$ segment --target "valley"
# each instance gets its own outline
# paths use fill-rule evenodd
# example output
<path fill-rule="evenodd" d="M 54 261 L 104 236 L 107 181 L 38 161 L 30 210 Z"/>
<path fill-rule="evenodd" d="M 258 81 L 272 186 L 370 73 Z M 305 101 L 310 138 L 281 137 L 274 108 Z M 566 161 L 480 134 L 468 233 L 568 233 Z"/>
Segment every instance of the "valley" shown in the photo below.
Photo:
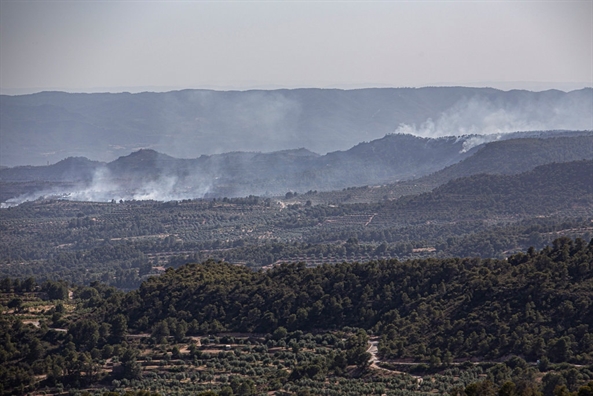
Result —
<path fill-rule="evenodd" d="M 319 196 L 332 199 L 331 194 L 310 192 L 277 198 L 256 197 L 188 200 L 167 202 L 147 201 L 81 202 L 62 200 L 39 200 L 0 210 L 0 225 L 2 232 L 0 274 L 19 277 L 33 275 L 42 279 L 63 279 L 78 283 L 100 281 L 123 288 L 136 288 L 143 277 L 158 271 L 157 267 L 173 266 L 210 259 L 223 260 L 257 269 L 284 262 L 304 262 L 310 265 L 395 258 L 400 259 L 459 256 L 502 257 L 512 252 L 525 251 L 531 246 L 541 248 L 559 236 L 590 239 L 593 216 L 593 188 L 589 176 L 593 171 L 591 160 L 559 164 L 548 164 L 519 175 L 479 175 L 453 180 L 427 193 L 371 203 L 319 203 Z M 345 190 L 354 196 L 370 188 Z"/>
<path fill-rule="evenodd" d="M 465 1 L 309 1 L 232 0 L 0 1 L 0 396 L 593 396 L 593 0 Z"/>
<path fill-rule="evenodd" d="M 4 167 L 0 169 L 0 389 L 4 394 L 159 395 L 433 395 L 587 395 L 593 388 L 593 349 L 591 300 L 593 215 L 593 133 L 589 130 L 549 130 L 480 135 L 425 137 L 396 133 L 355 145 L 347 150 L 318 154 L 304 148 L 267 152 L 238 151 L 180 159 L 145 147 L 108 162 L 73 156 L 49 165 Z"/>

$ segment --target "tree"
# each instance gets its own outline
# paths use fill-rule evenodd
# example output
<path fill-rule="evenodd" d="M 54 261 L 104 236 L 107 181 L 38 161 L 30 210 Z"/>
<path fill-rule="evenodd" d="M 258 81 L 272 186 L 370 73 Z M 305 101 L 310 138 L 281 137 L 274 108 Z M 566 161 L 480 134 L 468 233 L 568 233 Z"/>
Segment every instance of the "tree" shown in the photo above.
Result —
<path fill-rule="evenodd" d="M 138 351 L 134 349 L 126 349 L 121 357 L 120 361 L 121 363 L 122 377 L 128 379 L 139 379 L 141 376 L 141 369 L 140 365 L 137 361 L 137 355 Z"/>
<path fill-rule="evenodd" d="M 15 312 L 19 312 L 21 309 L 23 304 L 23 300 L 21 298 L 17 297 L 14 297 L 16 298 L 12 298 L 7 304 L 7 307 L 13 309 L 14 309 Z"/>
<path fill-rule="evenodd" d="M 564 362 L 568 360 L 571 354 L 571 343 L 569 337 L 562 337 L 553 342 L 552 342 L 548 353 L 550 360 L 557 363 Z"/>
<path fill-rule="evenodd" d="M 35 337 L 30 341 L 29 346 L 29 350 L 27 354 L 27 360 L 30 362 L 34 362 L 34 361 L 39 359 L 43 356 L 45 351 L 39 339 Z"/>
<path fill-rule="evenodd" d="M 30 277 L 26 279 L 25 280 L 21 285 L 22 291 L 27 292 L 32 292 L 34 291 L 37 284 L 34 278 L 32 277 Z"/>
<path fill-rule="evenodd" d="M 166 342 L 166 337 L 168 337 L 170 333 L 169 328 L 169 327 L 166 321 L 161 321 L 156 324 L 152 333 L 152 337 L 155 339 L 158 344 L 161 344 Z"/>
<path fill-rule="evenodd" d="M 554 390 L 558 387 L 560 387 L 566 384 L 566 382 L 563 376 L 559 374 L 553 373 L 547 373 L 542 379 L 542 390 L 544 396 L 554 396 Z"/>
<path fill-rule="evenodd" d="M 224 386 L 219 393 L 219 396 L 232 396 L 234 395 L 233 390 L 230 386 Z"/>
<path fill-rule="evenodd" d="M 181 343 L 184 339 L 186 335 L 188 327 L 186 322 L 183 320 L 177 322 L 174 326 L 173 331 L 173 335 L 176 341 Z"/>
<path fill-rule="evenodd" d="M 572 396 L 571 393 L 566 386 L 567 385 L 562 385 L 556 387 L 553 392 L 554 396 Z"/>
<path fill-rule="evenodd" d="M 66 300 L 68 297 L 68 287 L 64 283 L 60 282 L 51 281 L 47 281 L 44 285 L 43 290 L 47 293 L 49 300 Z"/>
<path fill-rule="evenodd" d="M 470 384 L 466 387 L 465 392 L 467 396 L 496 396 L 497 392 L 496 393 L 496 388 L 492 382 L 488 380 L 485 380 L 480 382 Z"/>
<path fill-rule="evenodd" d="M 88 319 L 84 319 L 76 322 L 69 327 L 68 333 L 73 336 L 73 341 L 79 350 L 85 350 L 89 351 L 95 347 L 100 338 L 99 331 L 99 325 L 95 321 Z"/>
<path fill-rule="evenodd" d="M 461 386 L 455 386 L 457 387 L 453 387 L 449 392 L 449 396 L 466 396 L 465 389 Z"/>
<path fill-rule="evenodd" d="M 286 337 L 288 333 L 287 329 L 281 326 L 274 331 L 274 332 L 272 336 L 273 339 L 277 341 L 282 339 L 286 338 Z"/>
<path fill-rule="evenodd" d="M 513 382 L 509 381 L 506 381 L 500 388 L 498 394 L 500 396 L 518 396 L 516 392 L 516 386 Z"/>
<path fill-rule="evenodd" d="M 236 393 L 239 396 L 247 396 L 254 395 L 256 392 L 255 384 L 254 383 L 251 379 L 247 379 L 241 383 Z"/>
<path fill-rule="evenodd" d="M 111 333 L 114 341 L 119 342 L 124 339 L 128 329 L 127 320 L 125 316 L 121 314 L 116 314 L 111 322 Z"/>
<path fill-rule="evenodd" d="M 580 387 L 578 391 L 577 396 L 593 396 L 593 381 L 590 381 L 587 385 Z"/>

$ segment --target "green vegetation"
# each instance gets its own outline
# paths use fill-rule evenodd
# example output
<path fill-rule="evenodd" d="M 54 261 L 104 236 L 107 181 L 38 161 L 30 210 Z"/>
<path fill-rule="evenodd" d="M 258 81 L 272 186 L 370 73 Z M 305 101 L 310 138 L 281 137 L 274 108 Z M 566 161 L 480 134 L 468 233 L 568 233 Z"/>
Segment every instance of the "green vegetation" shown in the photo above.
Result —
<path fill-rule="evenodd" d="M 530 249 L 527 254 L 519 253 L 505 260 L 455 259 L 430 259 L 401 262 L 393 260 L 357 264 L 325 265 L 309 269 L 302 265 L 283 265 L 264 272 L 254 272 L 244 268 L 214 263 L 188 265 L 148 280 L 136 291 L 129 293 L 121 312 L 128 313 L 130 325 L 146 332 L 153 323 L 167 319 L 173 311 L 178 319 L 197 320 L 203 332 L 216 331 L 271 332 L 280 325 L 291 330 L 339 329 L 345 326 L 365 328 L 382 335 L 379 345 L 379 353 L 385 357 L 427 360 L 433 355 L 443 360 L 448 352 L 451 358 L 479 357 L 495 360 L 511 354 L 526 356 L 531 362 L 546 355 L 552 362 L 568 361 L 588 364 L 593 363 L 593 339 L 589 333 L 589 326 L 593 325 L 592 284 L 593 244 L 562 238 L 540 252 Z"/>
<path fill-rule="evenodd" d="M 170 202 L 134 201 L 104 203 L 40 200 L 0 211 L 0 394 L 81 394 L 146 396 L 157 395 L 429 395 L 497 395 L 590 396 L 593 378 L 593 161 L 545 165 L 520 175 L 477 175 L 451 181 L 428 193 L 372 203 L 342 204 L 335 202 L 313 204 L 321 193 L 287 193 L 281 200 L 255 197 Z"/>
<path fill-rule="evenodd" d="M 0 211 L 0 275 L 13 277 L 64 280 L 80 285 L 98 281 L 124 289 L 136 288 L 144 277 L 155 274 L 167 267 L 214 259 L 257 268 L 283 262 L 304 262 L 308 265 L 327 263 L 356 262 L 395 258 L 400 260 L 431 257 L 472 256 L 487 258 L 502 258 L 513 252 L 526 251 L 531 246 L 539 249 L 561 236 L 590 240 L 593 236 L 593 189 L 590 176 L 593 172 L 592 160 L 543 166 L 524 174 L 511 176 L 483 175 L 454 180 L 429 193 L 371 204 L 326 204 L 314 205 L 307 203 L 318 194 L 312 192 L 277 200 L 253 197 L 213 200 L 186 200 L 178 202 L 130 201 L 114 203 L 101 203 L 43 200 L 27 203 Z"/>
<path fill-rule="evenodd" d="M 546 249 L 513 255 L 506 260 L 455 259 L 395 260 L 353 264 L 324 265 L 313 268 L 288 263 L 264 272 L 222 263 L 189 264 L 145 281 L 138 290 L 125 293 L 99 283 L 68 288 L 61 282 L 47 282 L 38 286 L 33 278 L 23 280 L 4 278 L 0 283 L 2 315 L 0 322 L 0 383 L 5 394 L 18 394 L 45 389 L 47 395 L 83 389 L 93 393 L 142 390 L 166 394 L 193 394 L 210 391 L 220 394 L 252 395 L 273 391 L 276 395 L 303 394 L 317 395 L 360 394 L 414 395 L 429 394 L 500 394 L 500 389 L 531 389 L 535 394 L 556 395 L 556 388 L 584 396 L 593 377 L 593 303 L 593 244 L 561 237 Z M 378 360 L 371 359 L 372 345 L 378 346 Z"/>

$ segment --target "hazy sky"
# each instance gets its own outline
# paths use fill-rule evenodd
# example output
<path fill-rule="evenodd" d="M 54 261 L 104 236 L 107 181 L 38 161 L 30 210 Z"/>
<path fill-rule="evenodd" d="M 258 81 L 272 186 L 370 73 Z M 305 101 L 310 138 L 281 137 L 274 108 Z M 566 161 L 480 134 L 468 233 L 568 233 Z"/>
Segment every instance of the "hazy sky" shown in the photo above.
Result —
<path fill-rule="evenodd" d="M 10 94 L 53 89 L 79 92 L 161 90 L 189 88 L 235 89 L 292 87 L 332 87 L 351 88 L 367 86 L 486 85 L 506 89 L 555 87 L 569 89 L 593 83 L 593 1 L 240 1 L 0 1 L 0 89 Z"/>

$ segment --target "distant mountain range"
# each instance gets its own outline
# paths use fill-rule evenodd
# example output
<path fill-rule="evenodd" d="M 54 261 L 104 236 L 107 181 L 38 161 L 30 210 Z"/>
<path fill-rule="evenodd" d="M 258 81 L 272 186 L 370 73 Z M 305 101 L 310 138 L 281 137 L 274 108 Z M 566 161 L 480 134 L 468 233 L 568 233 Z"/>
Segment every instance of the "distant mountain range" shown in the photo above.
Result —
<path fill-rule="evenodd" d="M 448 182 L 460 178 L 480 174 L 500 175 L 509 174 L 517 174 L 533 170 L 537 166 L 553 163 L 561 163 L 589 159 L 593 159 L 593 132 L 584 133 L 580 132 L 549 132 L 538 135 L 532 134 L 503 135 L 507 137 L 516 137 L 513 139 L 503 140 L 482 144 L 473 151 L 471 155 L 452 165 L 428 175 L 413 179 L 395 183 L 388 183 L 370 188 L 366 186 L 316 194 L 312 196 L 294 198 L 292 201 L 311 200 L 315 203 L 340 202 L 345 203 L 374 202 L 386 199 L 395 199 L 405 195 L 411 195 L 431 191 L 435 188 Z"/>
<path fill-rule="evenodd" d="M 450 180 L 479 173 L 508 174 L 524 172 L 546 163 L 593 159 L 593 132 L 548 131 L 505 134 L 499 137 L 504 140 L 468 146 L 477 136 L 447 137 L 433 139 L 395 133 L 367 143 L 359 144 L 349 150 L 319 155 L 305 149 L 288 150 L 269 153 L 237 152 L 199 157 L 195 159 L 179 159 L 148 149 L 139 150 L 109 163 L 100 162 L 78 157 L 71 157 L 49 166 L 24 166 L 0 169 L 0 179 L 3 192 L 0 199 L 4 201 L 26 193 L 28 199 L 51 195 L 81 200 L 140 199 L 175 200 L 190 198 L 259 195 L 272 196 L 283 195 L 290 190 L 299 192 L 339 190 L 347 187 L 393 183 L 402 180 L 412 180 L 427 191 Z M 393 185 L 408 186 L 410 182 Z"/>
<path fill-rule="evenodd" d="M 347 149 L 363 141 L 372 141 L 394 132 L 430 137 L 492 134 L 532 130 L 593 130 L 593 88 L 567 92 L 553 90 L 541 92 L 519 91 L 502 91 L 489 88 L 429 87 L 425 88 L 384 88 L 349 90 L 327 89 L 305 89 L 258 91 L 231 91 L 187 90 L 163 93 L 77 94 L 53 92 L 14 96 L 0 95 L 0 166 L 43 165 L 69 157 L 85 157 L 107 162 L 142 148 L 150 149 L 179 158 L 195 158 L 201 155 L 240 151 L 268 152 L 305 147 L 313 152 L 324 153 Z"/>

